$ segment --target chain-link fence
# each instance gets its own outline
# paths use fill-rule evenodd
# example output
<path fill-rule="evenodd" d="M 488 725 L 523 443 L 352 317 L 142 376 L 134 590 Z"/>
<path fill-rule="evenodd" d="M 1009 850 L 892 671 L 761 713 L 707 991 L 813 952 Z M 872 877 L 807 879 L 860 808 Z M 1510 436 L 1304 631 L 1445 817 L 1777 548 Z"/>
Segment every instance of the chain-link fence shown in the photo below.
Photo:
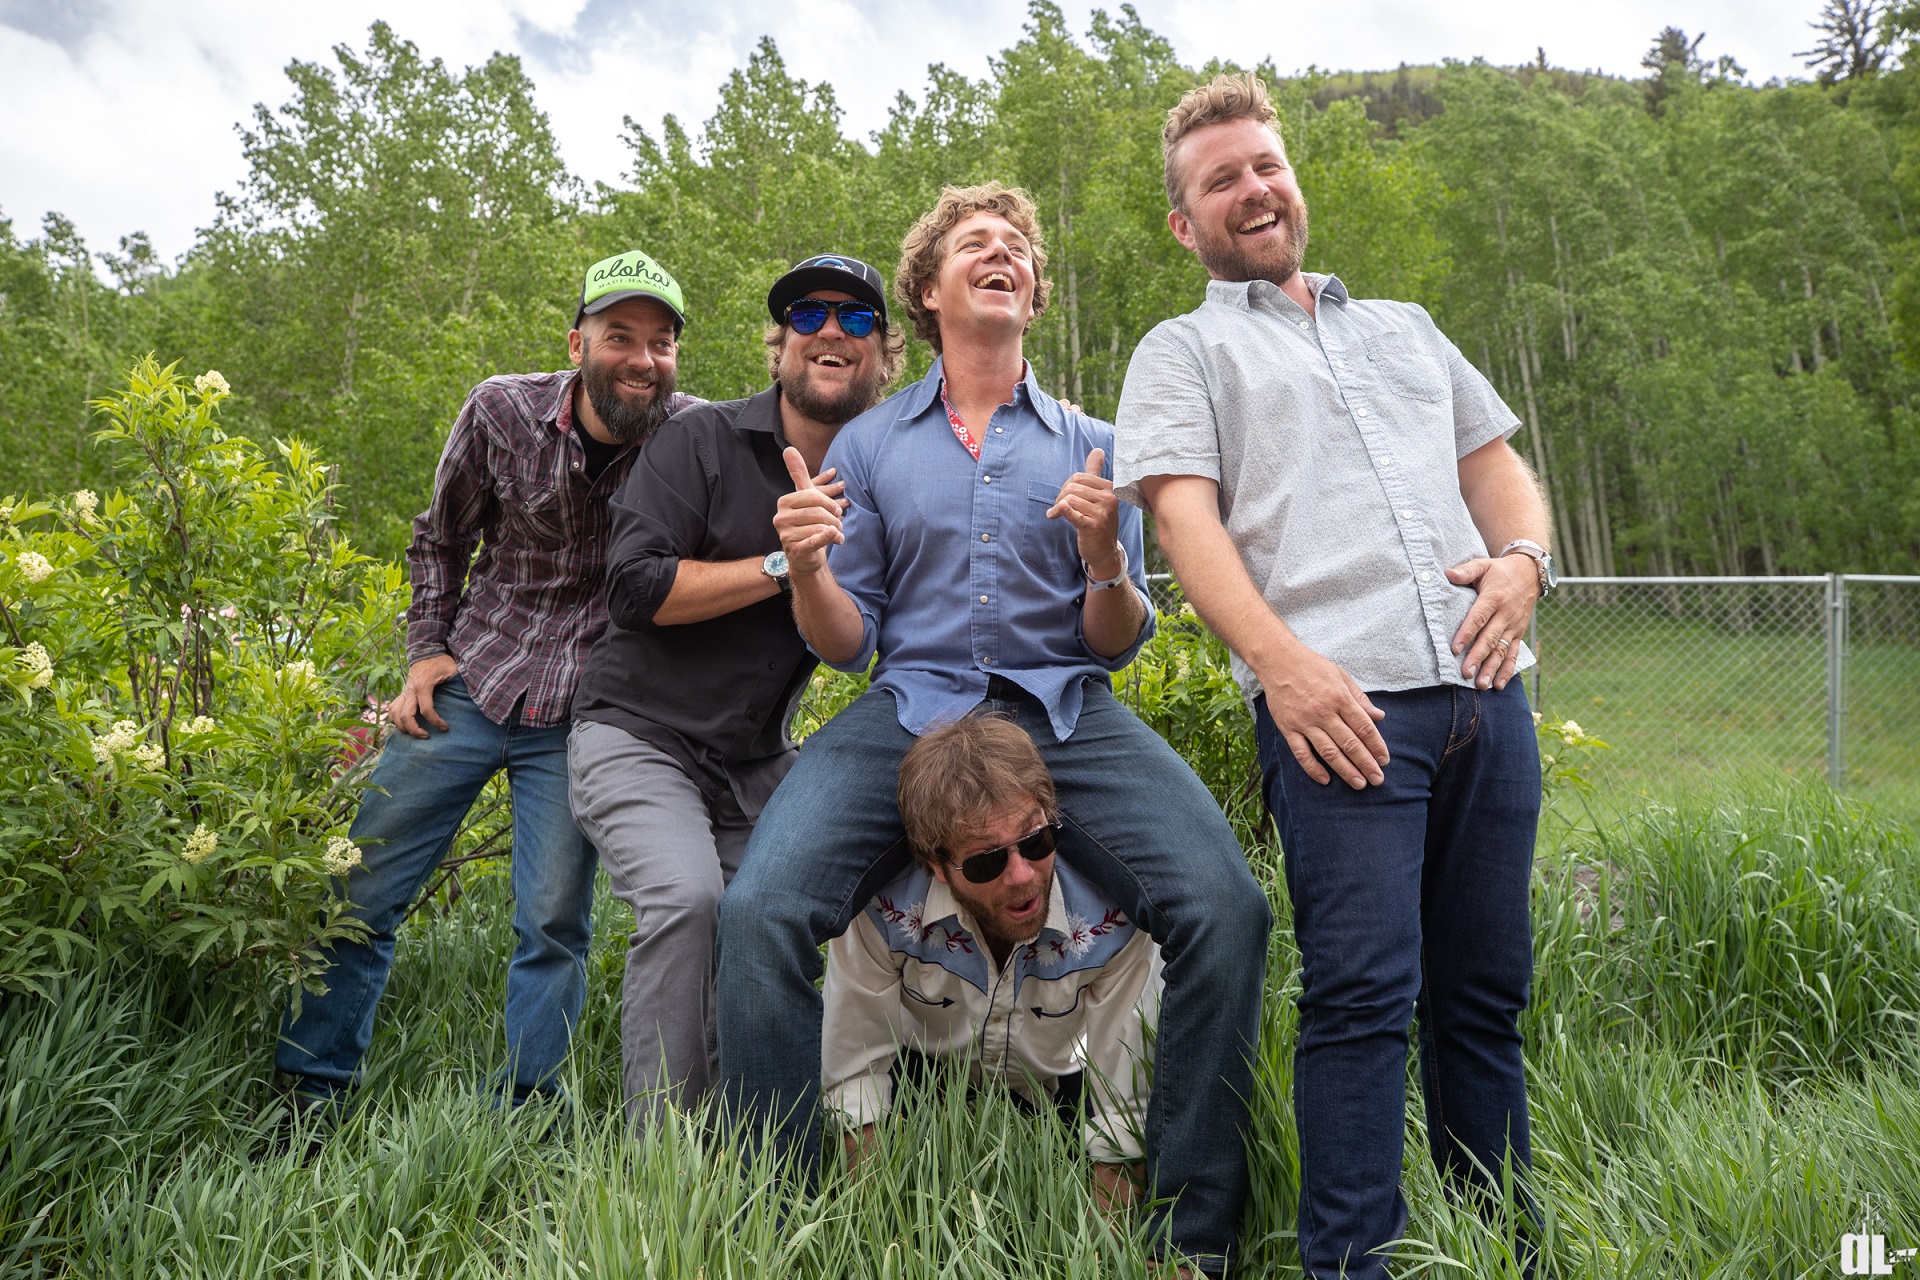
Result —
<path fill-rule="evenodd" d="M 1807 577 L 1577 578 L 1566 580 L 1538 609 L 1531 641 L 1541 661 L 1528 678 L 1536 708 L 1574 720 L 1615 745 L 1614 767 L 1624 775 L 1650 781 L 1712 768 L 1757 766 L 1826 777 L 1837 786 L 1877 787 L 1920 785 L 1920 576 L 1828 575 Z"/>
<path fill-rule="evenodd" d="M 1830 575 L 1799 577 L 1569 578 L 1540 605 L 1530 640 L 1540 662 L 1526 677 L 1536 710 L 1574 721 L 1612 746 L 1605 768 L 1623 781 L 1644 785 L 1714 769 L 1759 767 L 1828 778 L 1845 789 L 1920 791 L 1920 576 Z M 1149 590 L 1162 609 L 1177 604 L 1177 590 L 1169 575 L 1150 575 Z"/>

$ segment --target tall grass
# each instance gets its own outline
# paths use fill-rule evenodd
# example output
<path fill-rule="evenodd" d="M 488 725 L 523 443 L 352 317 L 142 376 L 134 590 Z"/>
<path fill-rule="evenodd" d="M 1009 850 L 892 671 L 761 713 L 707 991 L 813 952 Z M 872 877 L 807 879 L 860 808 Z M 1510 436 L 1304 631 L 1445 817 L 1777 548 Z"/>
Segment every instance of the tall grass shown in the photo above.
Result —
<path fill-rule="evenodd" d="M 831 1167 L 816 1193 L 804 1193 L 734 1136 L 682 1121 L 631 1139 L 618 1117 L 618 905 L 603 895 L 589 999 L 566 1082 L 572 1105 L 504 1113 L 490 1105 L 483 1082 L 502 1049 L 498 1013 L 511 928 L 499 881 L 486 880 L 449 914 L 424 913 L 407 929 L 362 1093 L 314 1160 L 270 1147 L 278 1105 L 267 1071 L 271 1024 L 236 1024 L 229 1004 L 182 997 L 170 977 L 121 960 L 69 976 L 52 1001 L 9 997 L 0 1011 L 0 1275 L 296 1277 L 371 1276 L 530 1277 L 1109 1277 L 1142 1275 L 1147 1242 L 1093 1210 L 1086 1168 L 1062 1125 L 953 1090 L 905 1101 L 874 1164 L 853 1178 Z M 1723 800 L 1643 809 L 1572 835 L 1542 861 L 1536 889 L 1537 979 L 1527 1026 L 1537 1198 L 1546 1216 L 1544 1247 L 1557 1277 L 1795 1276 L 1837 1274 L 1838 1237 L 1870 1214 L 1895 1246 L 1920 1244 L 1920 875 L 1913 837 L 1817 789 L 1754 784 Z M 1284 895 L 1275 888 L 1278 913 L 1250 1139 L 1255 1183 L 1242 1234 L 1246 1275 L 1298 1274 L 1292 1236 L 1299 1167 L 1289 1099 L 1297 967 Z M 1519 1217 L 1508 1203 L 1477 1214 L 1449 1202 L 1429 1167 L 1414 1105 L 1405 1178 L 1413 1213 L 1402 1273 L 1468 1277 L 1518 1276 Z M 1255 867 L 1277 887 L 1277 854 L 1257 849 Z"/>

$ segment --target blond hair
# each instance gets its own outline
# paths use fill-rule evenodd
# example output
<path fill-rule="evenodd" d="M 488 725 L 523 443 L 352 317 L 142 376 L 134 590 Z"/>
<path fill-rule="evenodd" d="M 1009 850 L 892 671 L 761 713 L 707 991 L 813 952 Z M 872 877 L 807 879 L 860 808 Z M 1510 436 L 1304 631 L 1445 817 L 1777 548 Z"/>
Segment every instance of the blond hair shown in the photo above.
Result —
<path fill-rule="evenodd" d="M 951 856 L 953 843 L 978 828 L 994 809 L 1030 797 L 1050 820 L 1056 816 L 1055 785 L 1031 737 L 1011 719 L 997 713 L 977 713 L 922 734 L 906 752 L 900 765 L 897 788 L 898 807 L 914 854 L 925 862 L 942 862 Z"/>
<path fill-rule="evenodd" d="M 1174 159 L 1178 145 L 1188 134 L 1204 126 L 1244 119 L 1253 120 L 1269 128 L 1278 140 L 1282 135 L 1274 122 L 1278 114 L 1270 100 L 1264 83 L 1252 73 L 1219 74 L 1208 83 L 1188 90 L 1170 111 L 1162 131 L 1163 153 L 1163 180 L 1170 207 L 1185 212 L 1181 177 Z"/>
<path fill-rule="evenodd" d="M 967 188 L 944 187 L 934 207 L 916 221 L 905 236 L 893 288 L 899 303 L 905 308 L 915 335 L 932 346 L 936 353 L 943 351 L 936 313 L 925 306 L 922 294 L 937 276 L 947 254 L 945 240 L 954 227 L 974 213 L 987 212 L 1001 216 L 1028 241 L 1035 281 L 1032 310 L 1027 329 L 1047 308 L 1052 284 L 1043 275 L 1047 259 L 1034 203 L 1024 189 L 1007 187 L 996 180 Z"/>

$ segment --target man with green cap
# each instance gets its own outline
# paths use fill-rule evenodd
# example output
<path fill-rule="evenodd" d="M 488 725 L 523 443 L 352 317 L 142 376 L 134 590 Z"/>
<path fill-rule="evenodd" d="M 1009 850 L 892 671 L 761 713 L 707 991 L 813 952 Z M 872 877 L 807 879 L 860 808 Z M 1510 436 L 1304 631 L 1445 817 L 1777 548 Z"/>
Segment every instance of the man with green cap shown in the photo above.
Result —
<path fill-rule="evenodd" d="M 347 876 L 346 892 L 370 931 L 364 942 L 334 947 L 326 995 L 309 997 L 283 1024 L 275 1065 L 293 1077 L 294 1111 L 339 1101 L 356 1080 L 406 909 L 445 857 L 464 818 L 485 784 L 504 767 L 512 794 L 515 948 L 506 977 L 506 1062 L 500 1089 L 516 1103 L 552 1088 L 583 1002 L 596 855 L 571 818 L 567 786 L 567 740 L 574 692 L 587 654 L 607 624 L 604 575 L 610 496 L 621 487 L 642 444 L 667 416 L 699 401 L 675 391 L 678 337 L 686 319 L 682 291 L 671 275 L 643 253 L 631 251 L 597 262 L 586 272 L 568 345 L 573 370 L 490 377 L 472 392 L 445 445 L 429 506 L 413 523 L 406 685 L 386 710 L 392 726 L 350 834 L 365 860 Z"/>

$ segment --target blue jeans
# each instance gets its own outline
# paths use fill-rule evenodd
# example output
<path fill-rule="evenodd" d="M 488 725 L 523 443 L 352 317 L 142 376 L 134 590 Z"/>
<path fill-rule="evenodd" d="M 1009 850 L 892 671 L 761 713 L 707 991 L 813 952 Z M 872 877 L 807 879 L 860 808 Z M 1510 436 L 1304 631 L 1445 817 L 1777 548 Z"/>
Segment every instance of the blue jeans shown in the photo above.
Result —
<path fill-rule="evenodd" d="M 363 852 L 364 864 L 348 875 L 345 892 L 372 931 L 367 941 L 333 947 L 325 996 L 306 996 L 299 1018 L 284 1019 L 275 1066 L 299 1078 L 297 1089 L 329 1098 L 350 1086 L 372 1037 L 375 1010 L 388 978 L 395 947 L 395 931 L 409 906 L 449 850 L 462 821 L 484 786 L 502 767 L 508 771 L 513 813 L 512 882 L 517 942 L 508 970 L 505 1021 L 511 1087 L 516 1100 L 550 1083 L 563 1060 L 584 999 L 596 852 L 578 831 L 568 805 L 567 724 L 541 728 L 521 726 L 518 707 L 504 727 L 491 721 L 470 699 L 458 676 L 435 689 L 434 708 L 450 727 L 423 740 L 396 732 L 387 738 L 350 833 Z"/>
<path fill-rule="evenodd" d="M 1270 911 L 1227 822 L 1204 786 L 1165 741 L 1118 703 L 1106 685 L 1089 683 L 1076 729 L 1067 742 L 1056 742 L 1042 705 L 997 679 L 984 705 L 1011 714 L 1033 738 L 1055 781 L 1063 823 L 1058 852 L 1161 942 L 1166 965 L 1155 1080 L 1144 1133 L 1153 1195 L 1175 1199 L 1152 1226 L 1209 1270 L 1223 1269 L 1237 1231 L 1248 1180 L 1244 1143 L 1252 1081 L 1249 1057 L 1258 1037 Z M 840 933 L 877 890 L 902 870 L 910 854 L 896 806 L 897 766 L 914 739 L 899 723 L 892 694 L 878 690 L 864 695 L 806 741 L 792 770 L 763 812 L 720 910 L 718 1007 L 721 1084 L 729 1103 L 777 1122 L 781 1146 L 817 1168 L 822 1004 L 814 983 L 822 964 L 817 947 Z"/>
<path fill-rule="evenodd" d="M 1340 781 L 1318 785 L 1299 766 L 1260 699 L 1256 703 L 1256 731 L 1267 801 L 1279 828 L 1303 971 L 1293 1097 L 1301 1152 L 1299 1243 L 1307 1276 L 1376 1280 L 1388 1275 L 1382 1246 L 1404 1235 L 1408 1215 L 1401 1191 L 1408 1028 L 1418 1015 L 1422 1083 L 1432 1159 L 1452 1191 L 1487 1187 L 1474 1159 L 1498 1176 L 1509 1153 L 1518 1172 L 1530 1159 L 1519 1015 L 1527 1002 L 1532 960 L 1528 896 L 1541 784 L 1535 732 L 1520 681 L 1499 692 L 1444 686 L 1368 696 L 1387 715 L 1379 727 L 1391 754 L 1384 784 L 1356 792 Z"/>

